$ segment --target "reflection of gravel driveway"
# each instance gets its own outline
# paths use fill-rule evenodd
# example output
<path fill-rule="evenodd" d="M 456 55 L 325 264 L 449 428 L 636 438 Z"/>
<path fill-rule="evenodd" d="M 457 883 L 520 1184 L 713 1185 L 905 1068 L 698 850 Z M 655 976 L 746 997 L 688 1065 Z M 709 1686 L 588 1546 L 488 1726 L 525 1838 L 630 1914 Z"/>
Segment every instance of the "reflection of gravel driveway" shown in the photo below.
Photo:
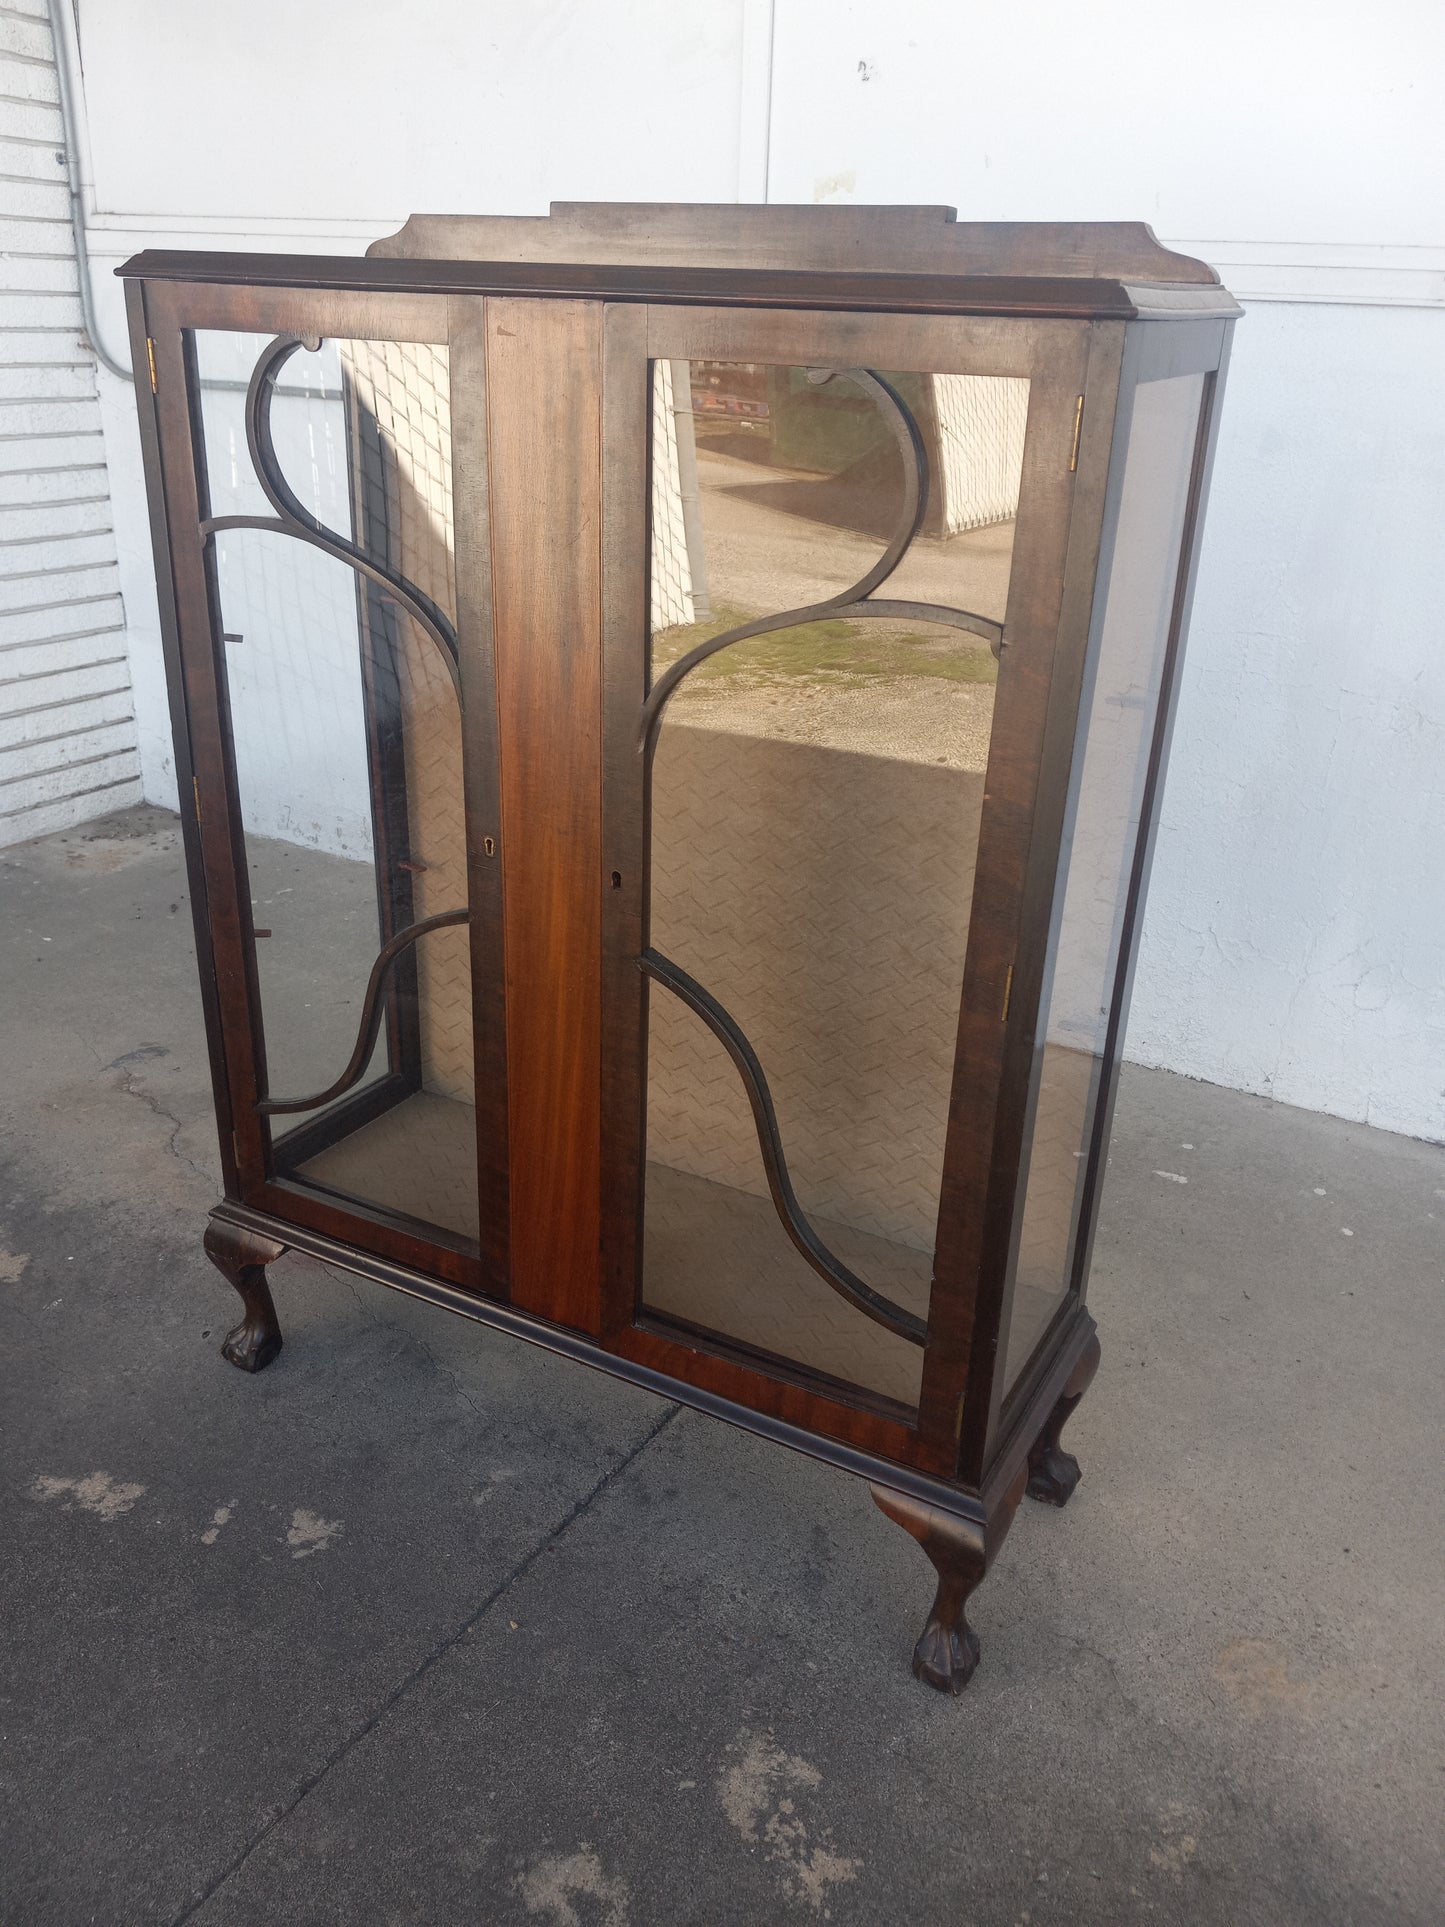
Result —
<path fill-rule="evenodd" d="M 836 594 L 861 577 L 882 552 L 885 542 L 775 508 L 757 499 L 771 483 L 783 486 L 812 478 L 790 469 L 772 468 L 698 447 L 698 465 L 709 590 L 713 602 L 763 612 L 799 606 Z M 893 599 L 922 600 L 965 609 L 1003 621 L 1014 531 L 1012 522 L 941 539 L 919 535 L 880 595 Z"/>
<path fill-rule="evenodd" d="M 958 684 L 932 678 L 910 678 L 831 688 L 820 679 L 794 685 L 783 681 L 744 688 L 717 682 L 686 684 L 669 706 L 663 729 L 690 725 L 747 736 L 815 744 L 910 762 L 940 763 L 959 770 L 985 770 L 994 703 L 994 686 L 987 684 Z"/>
<path fill-rule="evenodd" d="M 798 680 L 690 679 L 676 695 L 663 728 L 693 725 L 743 735 L 835 747 L 865 754 L 982 772 L 986 763 L 994 700 L 993 686 L 908 676 L 842 684 L 823 671 Z M 771 481 L 784 485 L 804 479 L 791 470 L 775 469 L 699 447 L 698 460 L 710 596 L 715 605 L 759 612 L 798 607 L 834 595 L 864 573 L 882 551 L 882 541 L 780 510 L 759 499 Z M 942 540 L 920 536 L 880 594 L 891 599 L 922 600 L 970 610 L 1003 620 L 1014 531 L 1009 523 Z"/>

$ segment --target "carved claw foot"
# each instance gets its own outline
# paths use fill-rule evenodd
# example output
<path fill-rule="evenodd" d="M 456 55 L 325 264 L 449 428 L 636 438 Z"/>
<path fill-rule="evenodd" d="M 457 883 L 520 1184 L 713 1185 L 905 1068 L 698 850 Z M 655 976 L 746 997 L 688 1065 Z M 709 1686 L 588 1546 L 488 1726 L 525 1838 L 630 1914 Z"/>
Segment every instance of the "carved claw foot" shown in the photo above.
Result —
<path fill-rule="evenodd" d="M 241 1322 L 229 1332 L 222 1346 L 222 1355 L 236 1367 L 249 1373 L 259 1372 L 272 1362 L 282 1347 L 282 1337 L 264 1266 L 283 1255 L 286 1246 L 257 1233 L 214 1219 L 208 1223 L 203 1242 L 208 1255 L 242 1299 L 245 1314 Z"/>
<path fill-rule="evenodd" d="M 940 1691 L 958 1695 L 973 1675 L 982 1653 L 977 1634 L 960 1611 L 957 1623 L 949 1626 L 931 1615 L 914 1651 L 912 1669 L 916 1678 Z"/>
<path fill-rule="evenodd" d="M 1093 1378 L 1100 1360 L 1100 1345 L 1096 1332 L 1090 1338 L 1029 1455 L 1027 1494 L 1037 1501 L 1062 1507 L 1071 1497 L 1081 1478 L 1079 1461 L 1059 1444 L 1061 1430 L 1074 1412 Z"/>
<path fill-rule="evenodd" d="M 981 1524 L 961 1519 L 879 1486 L 870 1486 L 871 1497 L 882 1512 L 916 1538 L 938 1573 L 938 1586 L 930 1616 L 913 1652 L 912 1669 L 916 1678 L 938 1690 L 956 1695 L 962 1691 L 979 1663 L 980 1645 L 976 1632 L 967 1624 L 965 1609 L 968 1596 L 982 1580 L 986 1565 L 985 1531 Z"/>

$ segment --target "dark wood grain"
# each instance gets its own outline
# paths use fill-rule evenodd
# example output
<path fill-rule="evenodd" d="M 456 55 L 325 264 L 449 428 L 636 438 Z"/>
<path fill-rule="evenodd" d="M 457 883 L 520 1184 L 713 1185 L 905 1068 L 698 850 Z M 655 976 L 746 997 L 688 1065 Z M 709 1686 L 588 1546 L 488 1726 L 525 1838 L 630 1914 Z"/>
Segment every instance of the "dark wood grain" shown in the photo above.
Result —
<path fill-rule="evenodd" d="M 846 273 L 512 263 L 504 261 L 378 261 L 322 256 L 147 250 L 129 260 L 116 272 L 156 283 L 193 281 L 245 290 L 310 289 L 378 296 L 391 293 L 430 297 L 459 294 L 571 300 L 695 303 L 882 313 L 922 313 L 1130 319 L 1138 312 L 1134 300 L 1119 280 L 1060 276 L 953 276 L 923 273 L 853 275 Z"/>
<path fill-rule="evenodd" d="M 947 273 L 987 276 L 1063 275 L 1213 285 L 1218 276 L 1207 264 L 1164 248 L 1144 222 L 959 222 L 951 206 L 625 203 L 553 202 L 546 217 L 414 214 L 398 233 L 370 244 L 370 260 L 409 258 L 759 269 Z"/>
<path fill-rule="evenodd" d="M 511 1293 L 514 1303 L 590 1334 L 600 1328 L 601 909 L 600 742 L 601 308 L 582 303 L 497 300 L 487 303 L 486 333 L 492 597 L 501 751 L 501 854 L 504 897 L 510 1153 Z"/>
<path fill-rule="evenodd" d="M 283 1341 L 264 1267 L 283 1255 L 287 1246 L 258 1232 L 213 1218 L 208 1222 L 203 1243 L 208 1256 L 242 1299 L 244 1314 L 242 1321 L 228 1332 L 222 1346 L 222 1355 L 237 1368 L 253 1374 L 266 1368 L 280 1352 Z"/>
<path fill-rule="evenodd" d="M 1004 1078 L 1006 1046 L 1026 1020 L 1019 1007 L 1019 981 L 1041 962 L 1044 934 L 1023 929 L 1024 890 L 1044 761 L 1043 751 L 1063 603 L 1063 579 L 1076 479 L 1069 466 L 1078 393 L 1084 392 L 1089 340 L 1088 329 L 1053 329 L 1050 362 L 1033 377 L 1005 627 L 1008 640 L 1000 667 L 985 784 L 940 1201 L 930 1328 L 920 1404 L 919 1432 L 937 1448 L 957 1451 L 978 1394 L 975 1353 L 993 1356 L 1008 1251 L 985 1245 L 984 1231 L 996 1161 L 996 1120 L 1010 1096 Z M 1014 1059 L 1013 1082 L 1026 1081 L 1027 1064 Z M 970 1464 L 965 1475 L 976 1481 L 982 1467 Z"/>
<path fill-rule="evenodd" d="M 1063 1428 L 1073 1414 L 1097 1372 L 1101 1356 L 1100 1344 L 1096 1333 L 1081 1354 L 1029 1454 L 1027 1494 L 1036 1500 L 1059 1507 L 1067 1503 L 1080 1481 L 1081 1472 L 1077 1458 L 1061 1449 L 1060 1436 Z"/>
<path fill-rule="evenodd" d="M 960 1474 L 974 1485 L 982 1482 L 997 1438 L 1013 1277 L 1014 1233 L 1022 1201 L 1019 1173 L 1025 1123 L 1040 1064 L 1036 1041 L 1075 736 L 1118 403 L 1124 332 L 1105 323 L 1090 330 L 1080 387 L 1085 399 L 1063 543 L 1050 560 L 1046 593 L 1053 613 L 1045 616 L 1051 634 L 1048 685 L 1037 717 L 1036 772 L 1027 839 L 1016 839 L 1011 852 L 1016 898 L 1016 958 L 1007 1025 L 998 1027 L 1004 1058 L 988 1162 L 974 1205 L 979 1277 L 960 1431 Z"/>
<path fill-rule="evenodd" d="M 875 1484 L 869 1489 L 874 1502 L 885 1515 L 904 1528 L 920 1545 L 938 1573 L 937 1590 L 927 1621 L 912 1655 L 913 1676 L 940 1691 L 958 1695 L 973 1675 L 981 1655 L 980 1640 L 966 1618 L 967 1599 L 980 1584 L 1008 1532 L 1025 1487 L 1021 1470 L 1007 1491 L 994 1500 L 981 1525 Z"/>
<path fill-rule="evenodd" d="M 449 388 L 451 419 L 454 553 L 461 697 L 461 720 L 467 861 L 480 1250 L 491 1290 L 509 1292 L 511 1195 L 504 885 L 502 846 L 501 757 L 492 584 L 491 495 L 485 303 L 468 300 L 453 302 L 449 319 Z"/>
<path fill-rule="evenodd" d="M 965 1604 L 1001 1543 L 1024 1489 L 1061 1504 L 1078 1479 L 1059 1436 L 1097 1365 L 1100 1345 L 1082 1296 L 1172 718 L 1217 413 L 1218 379 L 1208 380 L 1109 1028 L 1104 1081 L 1089 1152 L 1073 1287 L 1007 1401 L 1002 1383 L 1026 1142 L 1088 642 L 1132 382 L 1220 364 L 1233 307 L 1207 267 L 1163 250 L 1142 225 L 962 225 L 946 210 L 564 205 L 544 221 L 417 217 L 368 259 L 148 253 L 125 267 L 136 368 L 154 352 L 158 394 L 138 393 L 179 774 L 195 790 L 186 841 L 228 1200 L 214 1213 L 206 1249 L 244 1300 L 226 1355 L 249 1371 L 268 1364 L 282 1342 L 264 1267 L 290 1245 L 870 1479 L 879 1505 L 921 1543 L 940 1580 L 914 1670 L 932 1685 L 956 1692 L 978 1661 Z M 640 1309 L 638 1301 L 645 1140 L 648 793 L 637 727 L 647 679 L 649 361 L 660 356 L 1018 376 L 1031 382 L 1029 423 L 963 982 L 919 1413 L 777 1357 Z M 414 1050 L 397 1048 L 388 1080 L 301 1126 L 276 1159 L 258 1103 L 265 1090 L 264 1037 L 213 553 L 199 530 L 206 508 L 195 328 L 449 344 L 482 1243 L 286 1172 L 296 1156 L 410 1086 Z M 401 849 L 406 828 L 394 811 L 379 842 Z M 1076 468 L 1069 460 L 1078 395 L 1085 396 Z"/>
<path fill-rule="evenodd" d="M 599 880 L 603 937 L 601 1151 L 601 1331 L 609 1343 L 633 1323 L 639 1306 L 644 1189 L 645 1103 L 648 1046 L 647 985 L 639 964 L 647 926 L 650 886 L 647 840 L 649 766 L 639 744 L 638 722 L 649 681 L 649 445 L 651 414 L 651 367 L 647 352 L 647 311 L 639 307 L 610 305 L 604 312 L 602 446 L 602 859 Z"/>

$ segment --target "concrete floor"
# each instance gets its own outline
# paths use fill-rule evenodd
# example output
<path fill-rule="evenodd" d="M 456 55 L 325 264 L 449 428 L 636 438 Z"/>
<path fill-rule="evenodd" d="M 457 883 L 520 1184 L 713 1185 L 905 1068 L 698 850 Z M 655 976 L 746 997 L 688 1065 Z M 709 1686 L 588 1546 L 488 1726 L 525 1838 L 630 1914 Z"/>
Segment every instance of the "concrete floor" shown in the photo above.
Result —
<path fill-rule="evenodd" d="M 974 1608 L 985 1659 L 958 1703 L 915 1685 L 906 1659 L 931 1591 L 922 1556 L 845 1477 L 309 1261 L 287 1258 L 274 1273 L 287 1350 L 254 1381 L 216 1355 L 235 1304 L 202 1255 L 199 1231 L 218 1184 L 183 873 L 172 818 L 136 811 L 0 858 L 3 1407 L 0 1918 L 8 1922 L 540 1922 L 545 1927 L 641 1927 L 652 1922 L 1437 1923 L 1445 1914 L 1440 1856 L 1441 1362 L 1445 1152 L 1152 1072 L 1126 1077 L 1092 1291 L 1105 1363 L 1069 1434 L 1086 1479 L 1065 1513 L 1026 1506 Z"/>

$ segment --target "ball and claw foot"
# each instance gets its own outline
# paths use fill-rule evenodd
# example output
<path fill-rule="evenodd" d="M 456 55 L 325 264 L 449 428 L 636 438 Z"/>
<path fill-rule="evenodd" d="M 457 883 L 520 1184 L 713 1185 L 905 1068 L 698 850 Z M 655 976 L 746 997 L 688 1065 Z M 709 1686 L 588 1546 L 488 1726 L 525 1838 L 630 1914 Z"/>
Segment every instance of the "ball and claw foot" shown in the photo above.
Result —
<path fill-rule="evenodd" d="M 1082 1477 L 1078 1459 L 1066 1452 L 1056 1443 L 1047 1443 L 1042 1439 L 1030 1453 L 1027 1495 L 1037 1501 L 1060 1507 L 1067 1503 Z"/>
<path fill-rule="evenodd" d="M 916 1538 L 938 1573 L 938 1588 L 928 1620 L 913 1652 L 912 1669 L 916 1678 L 937 1690 L 955 1695 L 962 1692 L 979 1663 L 980 1641 L 965 1617 L 966 1599 L 983 1578 L 986 1564 L 985 1533 L 981 1524 L 965 1520 L 879 1486 L 871 1486 L 869 1492 L 881 1511 Z"/>
<path fill-rule="evenodd" d="M 1059 1442 L 1062 1429 L 1080 1402 L 1098 1367 L 1101 1352 L 1097 1334 L 1093 1334 L 1077 1363 L 1029 1455 L 1027 1494 L 1037 1501 L 1061 1507 L 1067 1503 L 1080 1481 L 1081 1471 L 1077 1458 L 1063 1449 Z"/>
<path fill-rule="evenodd" d="M 937 1690 L 957 1696 L 968 1683 L 978 1664 L 981 1652 L 978 1636 L 960 1609 L 957 1623 L 947 1625 L 932 1615 L 914 1649 L 912 1668 L 915 1677 Z"/>
<path fill-rule="evenodd" d="M 241 1297 L 245 1314 L 241 1322 L 228 1333 L 222 1345 L 222 1355 L 237 1368 L 252 1374 L 264 1370 L 282 1349 L 282 1337 L 264 1266 L 282 1256 L 287 1247 L 257 1233 L 214 1219 L 207 1226 L 204 1243 L 207 1254 Z"/>

